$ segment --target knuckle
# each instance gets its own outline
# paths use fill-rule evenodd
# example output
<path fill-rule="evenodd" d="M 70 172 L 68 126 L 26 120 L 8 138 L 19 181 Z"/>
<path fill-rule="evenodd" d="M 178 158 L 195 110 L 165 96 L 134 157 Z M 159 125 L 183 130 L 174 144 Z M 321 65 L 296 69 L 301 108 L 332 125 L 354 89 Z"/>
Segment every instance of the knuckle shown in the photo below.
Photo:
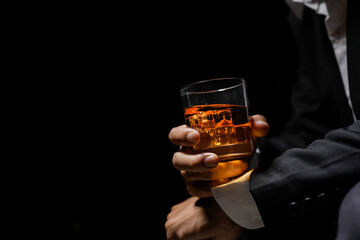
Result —
<path fill-rule="evenodd" d="M 173 154 L 173 157 L 172 162 L 174 167 L 176 167 L 180 164 L 178 164 L 179 160 L 179 152 L 177 152 Z"/>
<path fill-rule="evenodd" d="M 168 135 L 169 140 L 174 144 L 176 145 L 180 145 L 182 141 L 183 136 L 182 131 L 182 126 L 177 126 L 179 127 L 175 127 L 171 129 Z"/>
<path fill-rule="evenodd" d="M 167 231 L 170 227 L 170 221 L 166 221 L 164 226 Z"/>
<path fill-rule="evenodd" d="M 175 127 L 171 129 L 168 135 L 168 136 L 171 141 L 174 137 L 174 132 L 176 131 L 177 127 Z"/>
<path fill-rule="evenodd" d="M 171 208 L 170 212 L 173 212 L 177 209 L 178 205 L 173 205 Z"/>
<path fill-rule="evenodd" d="M 168 135 L 168 138 L 171 142 L 172 138 L 172 130 L 171 130 Z"/>

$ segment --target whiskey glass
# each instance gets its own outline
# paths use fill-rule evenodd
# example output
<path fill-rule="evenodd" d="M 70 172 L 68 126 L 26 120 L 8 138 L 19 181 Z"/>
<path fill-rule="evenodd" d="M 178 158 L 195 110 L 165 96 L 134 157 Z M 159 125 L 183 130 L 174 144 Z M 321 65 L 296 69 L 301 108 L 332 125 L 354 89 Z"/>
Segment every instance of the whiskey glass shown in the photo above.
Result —
<path fill-rule="evenodd" d="M 212 152 L 218 155 L 220 161 L 229 161 L 239 159 L 248 161 L 253 156 L 254 147 L 251 129 L 251 124 L 248 112 L 248 100 L 245 80 L 238 78 L 220 78 L 197 82 L 184 86 L 180 91 L 186 125 L 196 130 L 200 133 L 200 142 L 192 148 L 193 153 L 197 153 Z"/>

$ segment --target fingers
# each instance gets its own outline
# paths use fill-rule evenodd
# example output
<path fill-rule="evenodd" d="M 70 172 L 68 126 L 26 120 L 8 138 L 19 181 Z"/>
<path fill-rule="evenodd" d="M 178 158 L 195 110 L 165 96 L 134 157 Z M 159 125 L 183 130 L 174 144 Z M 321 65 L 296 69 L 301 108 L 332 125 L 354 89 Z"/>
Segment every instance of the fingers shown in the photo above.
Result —
<path fill-rule="evenodd" d="M 241 160 L 236 160 L 232 161 L 219 163 L 219 165 L 215 168 L 206 172 L 192 172 L 180 171 L 185 180 L 188 192 L 193 195 L 202 198 L 212 197 L 211 188 L 228 182 L 231 178 L 236 177 L 243 174 L 248 168 L 248 162 Z"/>
<path fill-rule="evenodd" d="M 254 115 L 251 117 L 252 121 L 252 132 L 254 137 L 263 137 L 267 135 L 270 129 L 266 119 L 264 116 L 260 115 L 256 114 L 258 115 Z"/>
<path fill-rule="evenodd" d="M 201 172 L 208 171 L 213 168 L 217 166 L 219 160 L 216 154 L 210 153 L 205 153 L 193 155 L 194 154 L 189 154 L 184 151 L 178 151 L 180 152 L 176 152 L 173 156 L 173 163 L 174 167 L 180 170 L 192 172 Z"/>
<path fill-rule="evenodd" d="M 200 140 L 200 133 L 195 130 L 186 126 L 187 125 L 181 125 L 181 126 L 173 128 L 170 132 L 169 134 L 169 138 L 172 143 L 176 145 L 181 145 L 186 147 L 190 147 L 196 145 Z"/>
<path fill-rule="evenodd" d="M 190 182 L 199 180 L 203 180 L 207 181 L 216 180 L 235 177 L 240 175 L 244 173 L 248 168 L 248 164 L 246 161 L 238 160 L 233 160 L 235 161 L 223 162 L 219 163 L 217 167 L 208 171 L 204 172 L 191 172 L 181 171 L 182 176 L 183 176 L 186 181 L 186 182 Z"/>

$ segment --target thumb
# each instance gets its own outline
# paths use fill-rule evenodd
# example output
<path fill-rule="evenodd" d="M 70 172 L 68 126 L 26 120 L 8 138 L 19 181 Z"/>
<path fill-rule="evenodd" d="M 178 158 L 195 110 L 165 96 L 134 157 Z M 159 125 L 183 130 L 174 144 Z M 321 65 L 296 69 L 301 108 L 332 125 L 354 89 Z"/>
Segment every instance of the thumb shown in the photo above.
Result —
<path fill-rule="evenodd" d="M 251 117 L 252 133 L 254 137 L 263 137 L 267 135 L 269 131 L 270 128 L 265 117 L 261 115 L 258 114 Z"/>

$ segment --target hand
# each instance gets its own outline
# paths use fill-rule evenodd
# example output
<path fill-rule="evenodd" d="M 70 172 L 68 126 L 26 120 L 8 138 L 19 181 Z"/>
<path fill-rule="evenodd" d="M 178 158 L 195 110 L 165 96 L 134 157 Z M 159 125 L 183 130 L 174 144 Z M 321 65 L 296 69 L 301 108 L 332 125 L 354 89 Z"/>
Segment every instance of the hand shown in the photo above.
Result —
<path fill-rule="evenodd" d="M 248 166 L 247 162 L 242 160 L 237 160 L 219 163 L 219 160 L 216 154 L 210 153 L 192 154 L 191 147 L 197 144 L 200 140 L 200 136 L 199 132 L 184 125 L 176 127 L 171 130 L 169 134 L 169 138 L 172 143 L 182 146 L 180 151 L 176 152 L 173 157 L 173 163 L 174 167 L 180 170 L 185 180 L 188 192 L 193 195 L 203 198 L 212 197 L 211 188 L 219 185 L 228 182 L 230 178 L 236 177 L 242 174 L 247 170 Z M 258 115 L 251 116 L 252 132 L 255 142 L 258 137 L 266 136 L 270 128 L 269 127 L 264 116 Z"/>
<path fill-rule="evenodd" d="M 168 240 L 186 239 L 187 240 L 209 239 L 218 240 L 235 240 L 242 234 L 242 228 L 231 220 L 221 209 L 213 198 L 201 199 L 197 197 L 192 197 L 177 205 L 173 206 L 167 217 L 167 221 L 165 225 Z"/>

